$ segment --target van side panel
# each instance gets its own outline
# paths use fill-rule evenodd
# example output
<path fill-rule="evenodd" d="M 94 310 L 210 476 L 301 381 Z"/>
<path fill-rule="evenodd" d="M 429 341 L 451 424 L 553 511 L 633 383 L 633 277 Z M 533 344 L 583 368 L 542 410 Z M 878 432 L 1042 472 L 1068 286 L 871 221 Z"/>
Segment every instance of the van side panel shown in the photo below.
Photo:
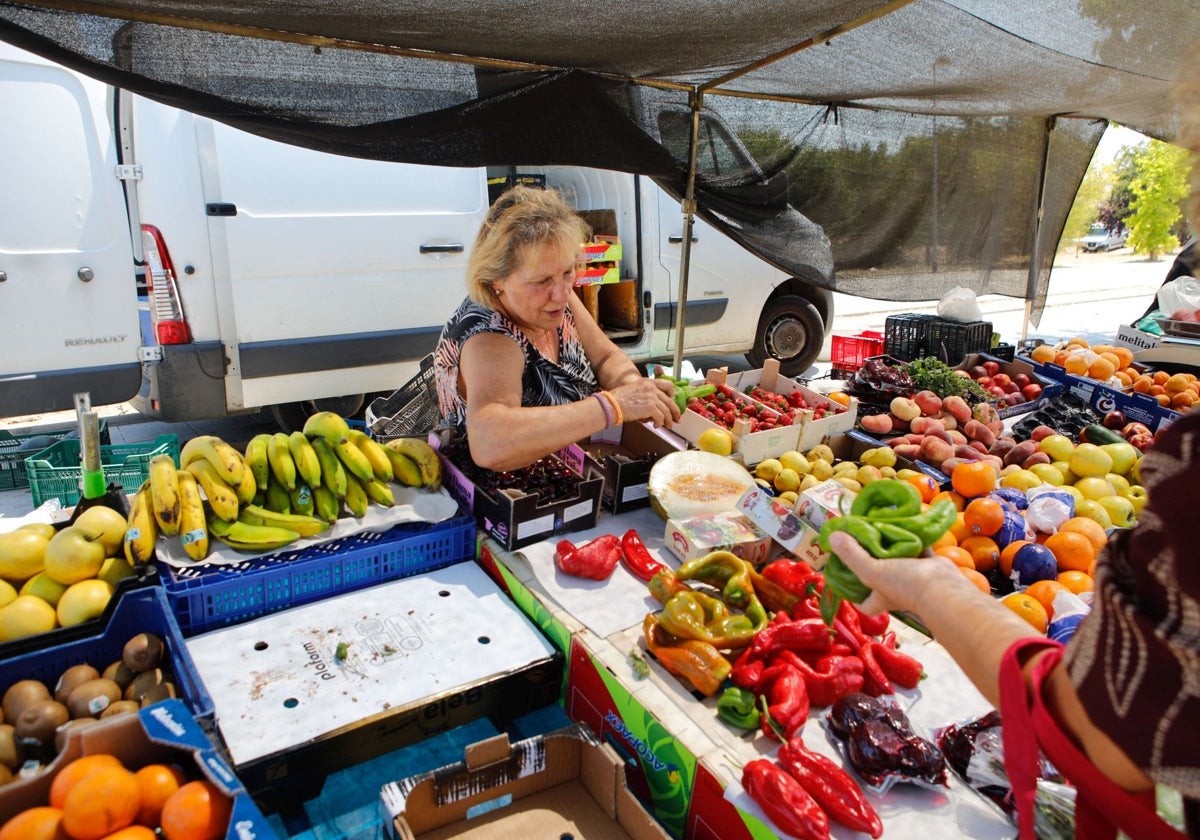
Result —
<path fill-rule="evenodd" d="M 0 110 L 6 126 L 0 134 L 0 183 L 4 184 L 5 200 L 0 223 L 0 400 L 0 415 L 14 415 L 72 408 L 74 392 L 88 392 L 94 405 L 121 403 L 135 395 L 140 384 L 138 304 L 123 199 L 115 176 L 116 154 L 106 114 L 106 87 L 6 45 L 0 45 Z"/>

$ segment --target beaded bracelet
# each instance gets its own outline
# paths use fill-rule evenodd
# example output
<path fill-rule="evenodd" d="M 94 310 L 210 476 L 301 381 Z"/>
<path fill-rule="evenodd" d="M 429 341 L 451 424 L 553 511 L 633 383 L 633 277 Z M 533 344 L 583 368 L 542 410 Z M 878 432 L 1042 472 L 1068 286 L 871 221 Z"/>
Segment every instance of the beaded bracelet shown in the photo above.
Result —
<path fill-rule="evenodd" d="M 595 397 L 601 406 L 605 416 L 606 422 L 606 427 L 612 427 L 614 418 L 613 413 L 609 403 L 600 392 L 595 392 L 590 396 Z"/>
<path fill-rule="evenodd" d="M 618 426 L 623 424 L 623 414 L 620 406 L 618 402 L 611 392 L 607 391 L 601 391 L 600 393 L 609 403 L 613 410 L 614 416 L 613 425 Z"/>

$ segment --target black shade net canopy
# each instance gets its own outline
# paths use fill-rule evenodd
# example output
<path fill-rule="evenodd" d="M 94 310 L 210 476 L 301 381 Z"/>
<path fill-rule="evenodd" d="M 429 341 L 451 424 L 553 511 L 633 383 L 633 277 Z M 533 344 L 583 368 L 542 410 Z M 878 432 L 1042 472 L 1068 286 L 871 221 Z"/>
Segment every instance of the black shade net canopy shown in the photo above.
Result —
<path fill-rule="evenodd" d="M 276 140 L 362 158 L 451 166 L 581 165 L 650 175 L 704 219 L 787 272 L 827 289 L 884 300 L 933 300 L 955 285 L 1025 299 L 1034 324 L 1040 316 L 1055 250 L 1074 195 L 1109 120 L 1169 142 L 1179 122 L 1171 92 L 1200 54 L 1200 4 L 1195 0 L 655 0 L 628 2 L 445 0 L 51 0 L 0 3 L 0 38 L 115 85 Z M 753 159 L 718 155 L 705 131 L 732 131 Z M 782 214 L 798 211 L 815 225 L 781 224 Z"/>

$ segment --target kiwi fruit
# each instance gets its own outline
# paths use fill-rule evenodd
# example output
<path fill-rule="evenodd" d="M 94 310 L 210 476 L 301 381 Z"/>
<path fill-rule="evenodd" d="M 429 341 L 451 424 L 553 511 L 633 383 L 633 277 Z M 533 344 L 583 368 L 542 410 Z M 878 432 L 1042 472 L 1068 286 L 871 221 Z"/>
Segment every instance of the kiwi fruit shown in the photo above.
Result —
<path fill-rule="evenodd" d="M 34 702 L 22 711 L 15 724 L 15 736 L 22 741 L 29 741 L 45 744 L 52 743 L 56 729 L 70 720 L 70 713 L 67 706 L 50 698 Z"/>
<path fill-rule="evenodd" d="M 51 693 L 44 683 L 38 680 L 27 679 L 18 681 L 8 688 L 0 702 L 2 706 L 5 720 L 15 725 L 23 710 L 34 703 L 43 700 L 52 699 Z"/>
<path fill-rule="evenodd" d="M 164 681 L 164 675 L 162 669 L 154 668 L 138 674 L 126 689 L 123 696 L 124 699 L 140 702 L 142 697 L 153 688 Z"/>
<path fill-rule="evenodd" d="M 101 677 L 112 680 L 118 684 L 123 692 L 129 685 L 137 674 L 127 667 L 123 660 L 117 660 L 109 665 L 102 673 Z"/>
<path fill-rule="evenodd" d="M 112 703 L 100 714 L 99 718 L 102 720 L 119 715 L 139 711 L 140 705 L 137 701 L 121 699 Z"/>
<path fill-rule="evenodd" d="M 100 674 L 93 666 L 86 664 L 81 664 L 69 668 L 61 674 L 54 691 L 54 699 L 65 704 L 73 689 L 82 683 L 99 678 Z"/>
<path fill-rule="evenodd" d="M 102 712 L 112 703 L 122 698 L 122 691 L 115 681 L 102 678 L 96 678 L 82 683 L 74 688 L 67 699 L 66 704 L 73 718 L 92 716 L 97 716 Z"/>
<path fill-rule="evenodd" d="M 122 651 L 122 660 L 128 668 L 136 673 L 141 673 L 159 666 L 163 659 L 165 651 L 165 644 L 162 638 L 152 633 L 144 632 L 136 635 L 127 641 Z"/>
<path fill-rule="evenodd" d="M 178 695 L 176 688 L 172 682 L 168 681 L 164 681 L 152 687 L 141 697 L 140 702 L 141 707 L 144 708 L 158 702 L 168 699 L 176 698 Z"/>
<path fill-rule="evenodd" d="M 16 739 L 14 726 L 10 724 L 0 724 L 0 765 L 10 770 L 17 770 L 24 761 L 24 750 L 21 744 Z"/>

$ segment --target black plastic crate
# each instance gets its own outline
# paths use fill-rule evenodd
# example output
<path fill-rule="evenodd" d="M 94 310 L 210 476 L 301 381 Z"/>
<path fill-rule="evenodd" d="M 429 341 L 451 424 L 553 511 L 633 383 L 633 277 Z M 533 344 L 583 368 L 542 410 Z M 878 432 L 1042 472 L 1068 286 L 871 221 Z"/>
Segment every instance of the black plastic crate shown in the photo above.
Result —
<path fill-rule="evenodd" d="M 957 366 L 968 354 L 989 351 L 994 331 L 990 322 L 959 322 L 941 318 L 935 315 L 911 314 L 888 316 L 885 323 L 885 353 L 903 361 L 911 361 L 918 358 L 935 357 L 951 366 Z"/>
<path fill-rule="evenodd" d="M 489 204 L 495 202 L 504 191 L 517 184 L 537 188 L 544 188 L 546 184 L 546 176 L 542 174 L 515 174 L 506 176 L 489 177 L 487 181 L 489 200 Z"/>

